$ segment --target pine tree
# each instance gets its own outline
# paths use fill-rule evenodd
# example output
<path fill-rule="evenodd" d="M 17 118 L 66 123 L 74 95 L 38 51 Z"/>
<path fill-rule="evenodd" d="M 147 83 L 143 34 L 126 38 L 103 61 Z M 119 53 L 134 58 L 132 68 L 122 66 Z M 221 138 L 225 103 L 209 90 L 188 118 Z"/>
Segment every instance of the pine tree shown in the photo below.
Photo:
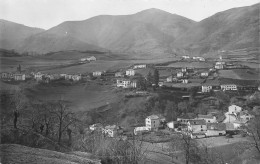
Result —
<path fill-rule="evenodd" d="M 154 78 L 154 83 L 156 87 L 158 87 L 159 79 L 159 72 L 156 68 L 154 71 L 154 76 L 153 80 Z"/>
<path fill-rule="evenodd" d="M 147 76 L 147 87 L 151 87 L 153 82 L 153 77 L 150 71 Z"/>

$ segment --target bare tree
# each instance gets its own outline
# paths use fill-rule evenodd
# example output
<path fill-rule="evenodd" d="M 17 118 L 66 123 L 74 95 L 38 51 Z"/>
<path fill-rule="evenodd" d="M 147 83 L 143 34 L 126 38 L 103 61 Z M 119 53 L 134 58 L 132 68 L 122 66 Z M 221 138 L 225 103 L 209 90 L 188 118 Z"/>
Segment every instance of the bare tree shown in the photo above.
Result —
<path fill-rule="evenodd" d="M 74 116 L 74 113 L 72 112 L 71 111 L 64 101 L 60 100 L 59 101 L 53 104 L 52 105 L 52 110 L 50 112 L 55 116 L 53 117 L 57 118 L 58 130 L 58 142 L 60 145 L 61 141 L 63 132 L 73 123 L 77 120 L 76 119 Z"/>
<path fill-rule="evenodd" d="M 26 105 L 26 98 L 23 93 L 22 91 L 16 91 L 12 93 L 12 103 L 11 103 L 14 110 L 13 111 L 13 118 L 14 128 L 17 128 L 18 117 L 20 116 L 20 112 Z"/>
<path fill-rule="evenodd" d="M 247 127 L 246 128 L 249 134 L 249 135 L 252 139 L 252 143 L 253 147 L 255 147 L 260 154 L 260 115 L 256 115 L 254 116 L 256 117 L 251 120 L 250 121 Z"/>

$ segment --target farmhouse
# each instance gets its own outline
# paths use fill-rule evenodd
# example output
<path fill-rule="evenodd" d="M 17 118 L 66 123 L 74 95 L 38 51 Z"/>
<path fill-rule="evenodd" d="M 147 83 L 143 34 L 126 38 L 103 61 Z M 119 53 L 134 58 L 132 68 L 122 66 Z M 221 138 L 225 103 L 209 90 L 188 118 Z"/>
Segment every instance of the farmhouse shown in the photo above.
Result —
<path fill-rule="evenodd" d="M 14 80 L 19 81 L 24 81 L 25 79 L 25 74 L 20 74 L 16 73 L 18 74 L 14 74 Z"/>
<path fill-rule="evenodd" d="M 121 128 L 116 125 L 110 125 L 112 126 L 109 125 L 107 126 L 106 127 L 102 129 L 102 132 L 108 136 L 109 137 L 114 137 L 118 135 L 120 129 Z"/>
<path fill-rule="evenodd" d="M 128 88 L 136 88 L 137 86 L 137 82 L 135 80 L 125 79 L 117 79 L 117 87 Z"/>
<path fill-rule="evenodd" d="M 187 72 L 187 68 L 182 68 L 182 72 Z"/>
<path fill-rule="evenodd" d="M 81 80 L 82 76 L 81 78 L 81 75 L 72 75 L 72 79 L 73 81 L 77 81 Z"/>
<path fill-rule="evenodd" d="M 94 71 L 93 74 L 94 77 L 100 77 L 102 74 L 102 72 L 100 71 Z"/>
<path fill-rule="evenodd" d="M 167 127 L 170 129 L 174 129 L 178 128 L 179 124 L 179 122 L 177 121 L 172 121 L 167 123 Z"/>
<path fill-rule="evenodd" d="M 207 129 L 206 134 L 205 132 L 206 137 L 215 136 L 221 136 L 226 134 L 226 124 L 224 123 L 207 123 Z"/>
<path fill-rule="evenodd" d="M 183 72 L 178 72 L 177 75 L 177 77 L 183 77 L 184 76 Z"/>
<path fill-rule="evenodd" d="M 158 115 L 150 115 L 152 116 L 148 116 L 145 120 L 146 126 L 147 127 L 151 130 L 154 130 L 159 128 L 163 126 L 163 122 L 165 122 L 165 117 Z"/>
<path fill-rule="evenodd" d="M 141 64 L 137 65 L 134 65 L 133 69 L 142 69 L 147 67 L 146 64 Z"/>
<path fill-rule="evenodd" d="M 208 123 L 216 123 L 217 121 L 216 117 L 210 114 L 208 115 L 203 115 L 199 114 L 197 118 L 197 119 L 201 120 L 205 120 L 207 124 Z"/>
<path fill-rule="evenodd" d="M 208 72 L 202 72 L 201 75 L 201 77 L 208 77 Z"/>
<path fill-rule="evenodd" d="M 207 129 L 207 128 L 205 120 L 204 120 L 192 119 L 194 120 L 189 120 L 187 124 L 188 128 L 188 132 L 189 131 L 193 133 L 199 133 L 203 132 L 205 133 Z"/>
<path fill-rule="evenodd" d="M 182 81 L 181 79 L 182 83 L 187 84 L 189 82 L 188 79 L 182 79 Z"/>
<path fill-rule="evenodd" d="M 44 74 L 40 73 L 42 72 L 38 72 L 34 74 L 34 78 L 38 81 L 38 80 L 42 80 L 42 78 Z"/>
<path fill-rule="evenodd" d="M 236 114 L 236 115 L 242 111 L 242 107 L 236 105 L 232 105 L 228 107 L 228 110 L 229 114 Z"/>
<path fill-rule="evenodd" d="M 135 127 L 134 130 L 134 134 L 136 135 L 141 134 L 141 133 L 150 131 L 150 128 L 146 126 L 142 127 Z"/>
<path fill-rule="evenodd" d="M 115 75 L 115 77 L 123 77 L 125 75 L 121 72 L 116 72 Z"/>
<path fill-rule="evenodd" d="M 129 70 L 126 70 L 126 75 L 129 76 L 134 76 L 135 74 L 135 70 L 131 69 L 127 69 Z"/>
<path fill-rule="evenodd" d="M 90 57 L 89 57 L 85 60 L 92 61 L 96 61 L 96 57 L 92 56 Z"/>

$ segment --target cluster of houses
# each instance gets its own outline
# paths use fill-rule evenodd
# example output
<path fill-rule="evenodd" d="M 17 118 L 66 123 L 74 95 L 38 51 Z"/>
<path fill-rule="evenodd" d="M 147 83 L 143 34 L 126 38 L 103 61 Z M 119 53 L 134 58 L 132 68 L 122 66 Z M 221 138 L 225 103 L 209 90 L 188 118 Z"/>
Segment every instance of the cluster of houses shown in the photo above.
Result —
<path fill-rule="evenodd" d="M 167 122 L 164 116 L 158 115 L 154 115 L 148 116 L 145 120 L 145 126 L 139 127 L 134 128 L 134 134 L 136 135 L 151 131 L 156 131 L 161 128 L 166 127 L 175 131 L 184 133 L 189 135 L 193 138 L 201 138 L 215 136 L 221 136 L 234 131 L 240 130 L 240 128 L 247 124 L 247 122 L 255 117 L 246 110 L 242 110 L 242 108 L 236 105 L 229 106 L 228 111 L 225 115 L 226 118 L 222 121 L 218 119 L 213 113 L 207 115 L 203 115 L 199 114 L 196 116 L 185 115 L 178 117 L 176 121 Z"/>
<path fill-rule="evenodd" d="M 201 57 L 195 57 L 197 56 L 193 57 L 191 57 L 186 55 L 181 57 L 184 59 L 191 59 L 199 61 L 205 61 L 205 58 Z"/>
<path fill-rule="evenodd" d="M 83 58 L 80 59 L 81 62 L 90 61 L 88 62 L 92 61 L 96 61 L 96 57 L 92 56 L 91 57 Z"/>
<path fill-rule="evenodd" d="M 21 68 L 21 65 L 19 65 L 16 69 L 16 71 L 14 72 L 2 72 L 1 75 L 1 79 L 4 81 L 13 81 L 11 80 L 18 81 L 25 81 L 27 76 L 26 76 L 25 72 L 24 74 Z"/>
<path fill-rule="evenodd" d="M 115 125 L 110 125 L 104 126 L 100 123 L 96 123 L 98 124 L 94 124 L 90 126 L 89 125 L 89 129 L 92 131 L 96 131 L 100 132 L 106 136 L 111 137 L 117 137 L 117 136 L 122 134 L 123 133 L 123 129 L 119 126 Z"/>

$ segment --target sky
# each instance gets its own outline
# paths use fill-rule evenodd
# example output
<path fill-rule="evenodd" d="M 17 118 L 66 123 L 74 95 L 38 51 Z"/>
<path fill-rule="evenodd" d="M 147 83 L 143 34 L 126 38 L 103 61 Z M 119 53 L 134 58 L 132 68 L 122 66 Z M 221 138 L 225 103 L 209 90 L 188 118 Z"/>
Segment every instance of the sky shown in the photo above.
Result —
<path fill-rule="evenodd" d="M 157 8 L 171 13 L 180 15 L 196 21 L 200 21 L 218 12 L 236 7 L 249 6 L 260 2 L 260 0 L 0 0 L 0 19 L 6 20 L 26 25 L 26 26 L 35 27 L 46 29 L 56 26 L 64 21 L 83 20 L 99 15 L 124 15 L 133 14 L 146 9 L 153 8 Z"/>

